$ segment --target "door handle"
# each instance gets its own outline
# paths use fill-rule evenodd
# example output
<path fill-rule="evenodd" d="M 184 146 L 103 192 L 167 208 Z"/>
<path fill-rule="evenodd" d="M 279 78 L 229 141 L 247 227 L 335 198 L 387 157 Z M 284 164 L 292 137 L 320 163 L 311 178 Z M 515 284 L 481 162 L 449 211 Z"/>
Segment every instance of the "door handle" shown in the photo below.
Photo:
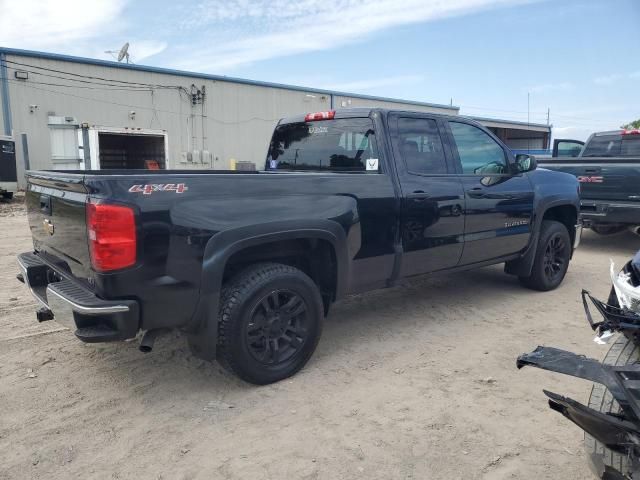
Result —
<path fill-rule="evenodd" d="M 408 193 L 407 198 L 416 202 L 421 202 L 427 200 L 430 196 L 429 194 L 423 191 L 415 191 L 409 194 Z"/>
<path fill-rule="evenodd" d="M 475 187 L 467 191 L 467 193 L 470 197 L 475 198 L 483 198 L 485 195 L 484 189 L 480 187 Z"/>

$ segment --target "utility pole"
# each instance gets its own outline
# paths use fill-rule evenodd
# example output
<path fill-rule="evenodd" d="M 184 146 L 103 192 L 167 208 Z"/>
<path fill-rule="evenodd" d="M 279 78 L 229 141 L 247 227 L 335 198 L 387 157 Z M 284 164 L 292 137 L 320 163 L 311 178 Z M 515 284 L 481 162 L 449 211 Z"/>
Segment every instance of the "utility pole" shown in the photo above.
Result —
<path fill-rule="evenodd" d="M 530 92 L 528 92 L 527 95 L 527 125 L 530 126 Z M 527 137 L 527 150 L 529 153 L 530 149 L 530 139 L 531 138 Z"/>
<path fill-rule="evenodd" d="M 547 115 L 547 126 L 551 125 L 550 124 L 550 109 L 548 106 Z"/>

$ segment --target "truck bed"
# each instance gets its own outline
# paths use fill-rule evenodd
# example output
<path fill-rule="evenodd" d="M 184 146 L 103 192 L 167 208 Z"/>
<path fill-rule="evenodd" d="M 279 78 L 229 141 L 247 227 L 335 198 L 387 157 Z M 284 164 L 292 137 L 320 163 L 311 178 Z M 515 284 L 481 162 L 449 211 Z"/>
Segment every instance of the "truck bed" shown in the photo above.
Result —
<path fill-rule="evenodd" d="M 581 199 L 586 200 L 605 200 L 623 202 L 640 202 L 640 157 L 578 157 L 572 158 L 542 159 L 538 162 L 540 166 L 549 169 L 569 173 L 577 177 L 581 184 Z"/>

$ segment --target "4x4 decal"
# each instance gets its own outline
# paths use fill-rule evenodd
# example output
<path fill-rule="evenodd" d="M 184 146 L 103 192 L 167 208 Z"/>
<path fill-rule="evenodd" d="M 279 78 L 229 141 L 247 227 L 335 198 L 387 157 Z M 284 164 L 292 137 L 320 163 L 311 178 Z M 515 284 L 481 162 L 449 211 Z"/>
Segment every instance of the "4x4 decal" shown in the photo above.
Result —
<path fill-rule="evenodd" d="M 149 195 L 155 192 L 161 192 L 172 191 L 176 193 L 182 193 L 189 188 L 183 183 L 174 184 L 170 183 L 168 184 L 148 184 L 144 185 L 138 184 L 131 186 L 128 191 L 131 193 L 141 193 L 145 195 Z"/>

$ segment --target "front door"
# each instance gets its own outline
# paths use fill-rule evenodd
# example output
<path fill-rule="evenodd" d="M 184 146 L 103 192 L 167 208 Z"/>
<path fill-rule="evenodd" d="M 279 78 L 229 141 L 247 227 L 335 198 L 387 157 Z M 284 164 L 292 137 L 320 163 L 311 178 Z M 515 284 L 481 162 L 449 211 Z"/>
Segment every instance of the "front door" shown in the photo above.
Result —
<path fill-rule="evenodd" d="M 453 154 L 457 158 L 459 175 L 465 194 L 465 217 L 464 250 L 459 264 L 464 265 L 495 259 L 517 253 L 526 248 L 531 236 L 534 202 L 534 194 L 532 185 L 526 173 L 516 173 L 510 164 L 507 152 L 489 132 L 472 124 L 457 120 L 448 122 Z"/>
<path fill-rule="evenodd" d="M 391 114 L 389 120 L 393 149 L 402 192 L 401 221 L 401 230 L 403 253 L 400 276 L 410 276 L 453 267 L 458 264 L 462 252 L 464 225 L 464 194 L 461 181 L 456 174 L 450 151 L 442 140 L 441 133 L 444 127 L 437 119 L 422 115 L 402 114 Z"/>

